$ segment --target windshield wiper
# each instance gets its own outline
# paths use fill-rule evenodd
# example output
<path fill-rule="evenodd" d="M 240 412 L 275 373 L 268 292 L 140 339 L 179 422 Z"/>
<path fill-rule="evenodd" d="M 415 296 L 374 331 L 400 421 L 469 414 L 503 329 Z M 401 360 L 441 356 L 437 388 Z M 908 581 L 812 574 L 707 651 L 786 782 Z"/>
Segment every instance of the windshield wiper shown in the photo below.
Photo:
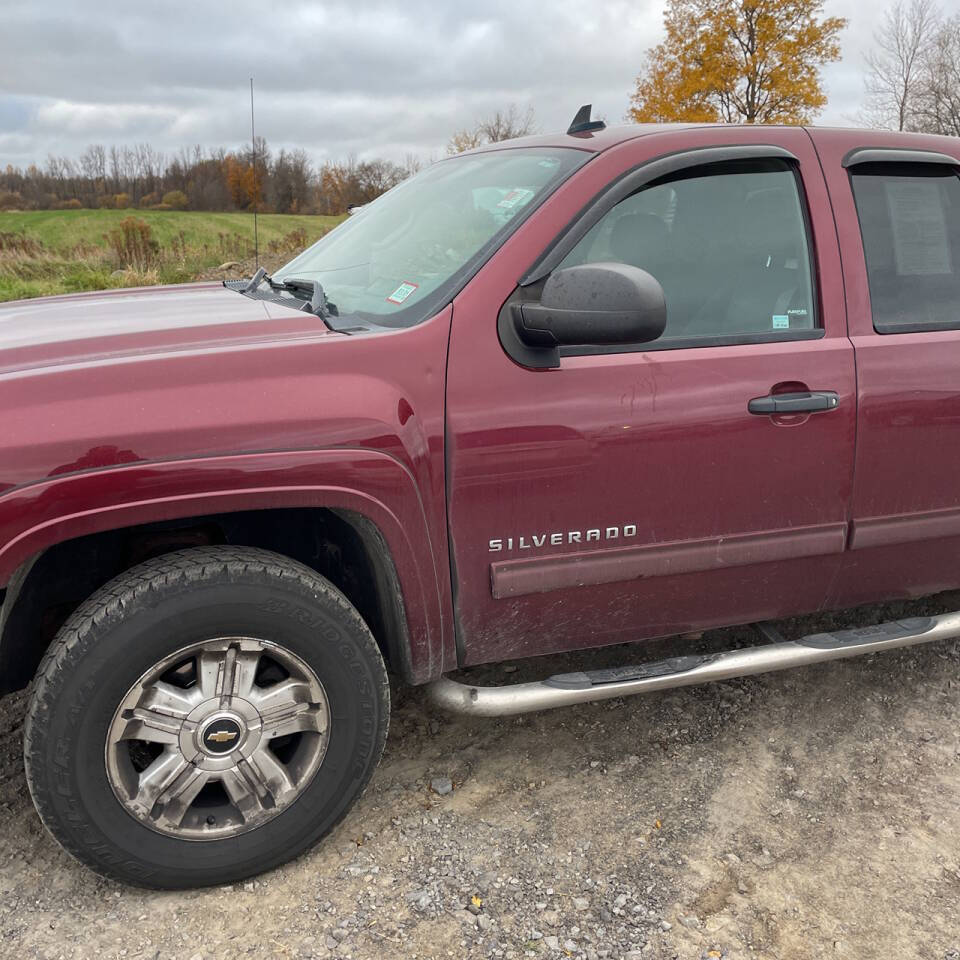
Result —
<path fill-rule="evenodd" d="M 322 319 L 326 320 L 338 314 L 336 306 L 328 301 L 320 281 L 296 278 L 287 279 L 277 282 L 267 275 L 266 270 L 261 266 L 243 289 L 243 293 L 247 295 L 253 294 L 265 279 L 272 290 L 286 290 L 295 294 L 308 293 L 309 299 L 303 301 L 302 309 L 312 313 Z"/>
<path fill-rule="evenodd" d="M 245 294 L 251 294 L 255 292 L 265 278 L 266 278 L 272 287 L 272 281 L 267 276 L 267 272 L 263 267 L 259 268 L 251 279 L 241 291 Z"/>
<path fill-rule="evenodd" d="M 282 289 L 295 293 L 305 293 L 309 295 L 309 300 L 305 301 L 303 309 L 307 309 L 315 315 L 324 319 L 337 315 L 337 307 L 328 301 L 321 283 L 317 280 L 291 278 L 282 280 L 278 283 L 270 279 L 269 283 L 273 289 Z"/>

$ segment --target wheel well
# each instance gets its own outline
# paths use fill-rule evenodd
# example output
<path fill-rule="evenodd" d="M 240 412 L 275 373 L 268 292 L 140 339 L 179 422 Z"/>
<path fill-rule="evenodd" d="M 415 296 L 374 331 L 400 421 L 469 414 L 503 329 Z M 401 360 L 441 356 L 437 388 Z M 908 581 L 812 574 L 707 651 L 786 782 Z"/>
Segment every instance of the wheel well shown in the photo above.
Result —
<path fill-rule="evenodd" d="M 62 624 L 85 599 L 118 574 L 152 557 L 187 547 L 223 544 L 262 547 L 302 562 L 327 578 L 348 598 L 368 624 L 390 668 L 408 678 L 410 673 L 406 621 L 398 579 L 388 548 L 377 526 L 365 517 L 349 511 L 320 508 L 283 508 L 208 515 L 117 529 L 69 540 L 51 547 L 20 568 L 6 589 L 0 620 L 0 694 L 21 688 L 30 682 L 47 647 Z"/>

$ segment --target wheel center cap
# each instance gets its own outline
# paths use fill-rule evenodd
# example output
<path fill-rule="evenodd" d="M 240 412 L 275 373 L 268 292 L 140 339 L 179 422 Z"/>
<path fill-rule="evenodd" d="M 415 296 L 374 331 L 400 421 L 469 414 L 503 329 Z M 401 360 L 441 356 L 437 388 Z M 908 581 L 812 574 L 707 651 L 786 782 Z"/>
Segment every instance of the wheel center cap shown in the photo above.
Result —
<path fill-rule="evenodd" d="M 241 745 L 244 738 L 245 728 L 238 718 L 228 715 L 216 715 L 202 726 L 199 732 L 199 747 L 210 756 L 222 756 L 230 753 Z"/>
<path fill-rule="evenodd" d="M 179 738 L 180 752 L 187 761 L 204 770 L 215 771 L 231 768 L 243 758 L 248 758 L 256 750 L 262 739 L 262 720 L 257 710 L 249 702 L 233 696 L 228 705 L 222 705 L 218 699 L 212 698 L 198 705 L 188 716 L 182 725 Z"/>

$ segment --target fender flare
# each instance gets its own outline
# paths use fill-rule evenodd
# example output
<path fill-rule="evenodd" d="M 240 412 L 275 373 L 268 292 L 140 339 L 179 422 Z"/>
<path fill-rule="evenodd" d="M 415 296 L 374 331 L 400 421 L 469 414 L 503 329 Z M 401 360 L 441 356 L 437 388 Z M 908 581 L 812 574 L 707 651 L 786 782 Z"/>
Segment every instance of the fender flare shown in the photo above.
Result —
<path fill-rule="evenodd" d="M 386 545 L 399 583 L 407 630 L 410 679 L 418 683 L 439 675 L 448 665 L 453 647 L 447 618 L 448 579 L 443 576 L 445 543 L 434 544 L 427 513 L 414 477 L 402 463 L 386 453 L 365 449 L 333 449 L 246 454 L 183 460 L 144 462 L 54 477 L 10 490 L 0 497 L 0 584 L 8 584 L 20 566 L 50 547 L 69 539 L 130 526 L 206 514 L 289 507 L 325 508 L 356 513 L 374 525 Z"/>

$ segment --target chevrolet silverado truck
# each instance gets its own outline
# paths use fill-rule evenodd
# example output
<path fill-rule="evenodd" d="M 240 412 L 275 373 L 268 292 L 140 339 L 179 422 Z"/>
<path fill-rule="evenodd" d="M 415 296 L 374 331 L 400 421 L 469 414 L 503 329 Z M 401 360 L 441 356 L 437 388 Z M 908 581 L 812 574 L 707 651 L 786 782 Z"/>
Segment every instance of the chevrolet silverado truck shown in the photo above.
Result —
<path fill-rule="evenodd" d="M 60 296 L 0 306 L 0 688 L 30 688 L 24 743 L 28 786 L 43 823 L 66 850 L 102 874 L 141 886 L 180 887 L 230 882 L 273 867 L 311 846 L 341 819 L 369 780 L 384 747 L 390 708 L 389 670 L 401 683 L 425 685 L 433 705 L 488 717 L 721 679 L 960 636 L 960 612 L 787 640 L 769 625 L 778 618 L 960 588 L 960 140 L 853 130 L 711 125 L 605 127 L 585 109 L 565 134 L 507 141 L 438 162 L 360 210 L 280 270 L 244 281 Z M 471 665 L 675 636 L 674 656 L 499 686 L 472 685 L 455 672 Z M 683 635 L 728 624 L 758 624 L 756 647 L 700 655 Z"/>

